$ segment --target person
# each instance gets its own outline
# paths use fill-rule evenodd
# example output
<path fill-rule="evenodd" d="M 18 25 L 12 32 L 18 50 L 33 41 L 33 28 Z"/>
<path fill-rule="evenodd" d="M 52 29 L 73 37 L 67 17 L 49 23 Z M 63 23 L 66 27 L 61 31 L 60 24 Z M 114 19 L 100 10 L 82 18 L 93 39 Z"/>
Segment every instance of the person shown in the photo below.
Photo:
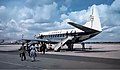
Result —
<path fill-rule="evenodd" d="M 51 50 L 53 49 L 52 46 L 53 45 L 49 43 L 48 45 L 48 49 Z"/>
<path fill-rule="evenodd" d="M 30 47 L 28 46 L 28 42 L 27 45 L 26 45 L 28 54 L 30 57 Z"/>
<path fill-rule="evenodd" d="M 22 45 L 19 50 L 20 54 L 21 60 L 22 61 L 26 60 L 26 54 L 25 56 L 26 50 L 26 46 L 25 48 L 24 43 L 22 43 Z"/>
<path fill-rule="evenodd" d="M 82 51 L 85 51 L 85 43 L 83 42 L 81 43 L 82 47 Z"/>
<path fill-rule="evenodd" d="M 30 55 L 32 62 L 35 61 L 35 57 L 37 56 L 36 51 L 37 53 L 37 50 L 35 46 L 35 44 L 33 44 L 30 48 L 31 52 L 30 50 Z"/>
<path fill-rule="evenodd" d="M 42 42 L 40 45 L 40 51 L 42 54 L 43 48 L 42 44 L 43 44 Z"/>
<path fill-rule="evenodd" d="M 47 47 L 45 43 L 43 41 L 41 48 L 44 55 Z"/>

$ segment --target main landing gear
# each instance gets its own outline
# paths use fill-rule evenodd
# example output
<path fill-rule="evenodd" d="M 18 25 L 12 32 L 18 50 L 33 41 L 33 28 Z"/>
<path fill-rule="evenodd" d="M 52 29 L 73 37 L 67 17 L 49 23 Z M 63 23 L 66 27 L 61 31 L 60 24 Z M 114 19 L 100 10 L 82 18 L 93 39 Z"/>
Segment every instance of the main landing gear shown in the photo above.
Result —
<path fill-rule="evenodd" d="M 69 51 L 73 51 L 73 47 L 74 45 L 73 42 L 72 44 L 70 40 L 66 45 L 68 46 L 68 49 Z"/>
<path fill-rule="evenodd" d="M 83 42 L 81 43 L 82 47 L 82 51 L 85 51 L 85 43 Z"/>

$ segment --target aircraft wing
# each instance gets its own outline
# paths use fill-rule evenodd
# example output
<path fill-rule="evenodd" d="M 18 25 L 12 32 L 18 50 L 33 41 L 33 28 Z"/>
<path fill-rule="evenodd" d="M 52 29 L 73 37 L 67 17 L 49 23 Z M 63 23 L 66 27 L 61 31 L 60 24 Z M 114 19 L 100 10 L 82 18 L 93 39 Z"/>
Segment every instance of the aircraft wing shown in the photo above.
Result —
<path fill-rule="evenodd" d="M 77 24 L 73 22 L 69 22 L 67 23 L 77 28 L 86 32 L 98 32 L 98 31 L 84 26 L 82 25 Z"/>
<path fill-rule="evenodd" d="M 33 42 L 38 42 L 36 43 L 40 42 L 51 43 L 53 44 L 58 43 L 57 41 L 53 41 L 45 39 L 22 39 L 19 41 L 24 42 L 28 42 L 26 43 Z"/>

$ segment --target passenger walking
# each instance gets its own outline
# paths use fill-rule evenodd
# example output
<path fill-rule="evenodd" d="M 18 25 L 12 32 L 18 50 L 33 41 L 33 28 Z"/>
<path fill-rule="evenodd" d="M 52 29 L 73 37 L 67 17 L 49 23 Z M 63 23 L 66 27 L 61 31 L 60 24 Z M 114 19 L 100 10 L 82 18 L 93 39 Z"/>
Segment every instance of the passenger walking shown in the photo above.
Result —
<path fill-rule="evenodd" d="M 44 55 L 47 47 L 45 43 L 43 41 L 41 48 Z"/>
<path fill-rule="evenodd" d="M 40 49 L 41 54 L 43 50 L 42 44 L 41 42 Z"/>
<path fill-rule="evenodd" d="M 35 46 L 35 44 L 34 44 L 29 48 L 31 49 L 30 54 L 30 55 L 32 62 L 35 61 L 35 57 L 37 56 L 36 51 L 37 53 L 37 50 Z"/>
<path fill-rule="evenodd" d="M 30 47 L 27 42 L 27 50 L 29 57 L 30 55 Z"/>
<path fill-rule="evenodd" d="M 26 60 L 26 54 L 25 56 L 26 50 L 26 46 L 25 48 L 24 43 L 22 43 L 22 45 L 19 50 L 21 59 L 21 61 Z"/>

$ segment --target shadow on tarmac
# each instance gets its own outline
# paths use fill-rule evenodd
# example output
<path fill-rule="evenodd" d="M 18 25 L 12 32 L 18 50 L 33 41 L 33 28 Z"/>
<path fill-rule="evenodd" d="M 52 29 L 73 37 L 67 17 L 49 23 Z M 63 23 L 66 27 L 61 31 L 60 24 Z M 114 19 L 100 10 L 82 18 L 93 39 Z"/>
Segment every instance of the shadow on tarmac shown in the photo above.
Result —
<path fill-rule="evenodd" d="M 83 51 L 77 51 L 74 53 L 95 53 L 104 52 L 102 53 L 107 52 L 111 52 L 120 51 L 118 50 L 87 50 Z"/>
<path fill-rule="evenodd" d="M 102 48 L 95 48 L 89 49 L 91 48 L 85 48 L 85 50 L 84 50 L 81 48 L 76 48 L 71 51 L 74 51 L 76 53 L 95 53 L 104 52 L 102 53 L 107 52 L 111 52 L 120 51 L 120 50 L 98 50 Z M 70 51 L 72 50 L 65 49 L 61 49 L 61 52 L 65 52 Z"/>

